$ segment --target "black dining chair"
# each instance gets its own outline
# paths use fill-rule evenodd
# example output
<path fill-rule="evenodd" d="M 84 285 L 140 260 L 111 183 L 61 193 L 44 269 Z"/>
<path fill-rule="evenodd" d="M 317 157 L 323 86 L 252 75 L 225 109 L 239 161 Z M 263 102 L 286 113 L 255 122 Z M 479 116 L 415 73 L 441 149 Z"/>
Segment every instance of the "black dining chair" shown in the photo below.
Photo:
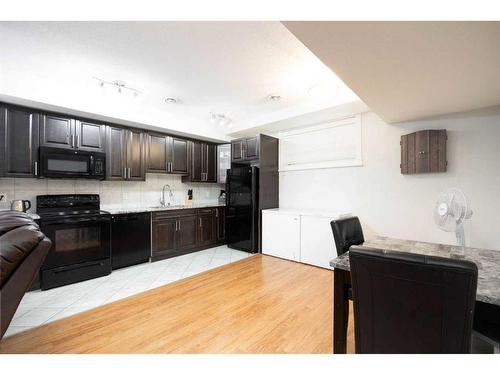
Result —
<path fill-rule="evenodd" d="M 347 252 L 352 245 L 360 245 L 364 243 L 364 238 L 362 228 L 358 217 L 354 216 L 354 217 L 345 218 L 345 219 L 334 220 L 330 222 L 334 238 L 337 251 L 337 255 L 339 256 Z"/>
<path fill-rule="evenodd" d="M 354 245 L 349 252 L 350 268 L 354 302 L 355 344 L 356 353 L 392 353 L 396 354 L 419 353 L 425 354 L 470 353 L 474 310 L 476 295 L 478 270 L 476 265 L 469 261 L 395 252 L 387 253 L 380 249 L 366 248 L 358 248 Z"/>

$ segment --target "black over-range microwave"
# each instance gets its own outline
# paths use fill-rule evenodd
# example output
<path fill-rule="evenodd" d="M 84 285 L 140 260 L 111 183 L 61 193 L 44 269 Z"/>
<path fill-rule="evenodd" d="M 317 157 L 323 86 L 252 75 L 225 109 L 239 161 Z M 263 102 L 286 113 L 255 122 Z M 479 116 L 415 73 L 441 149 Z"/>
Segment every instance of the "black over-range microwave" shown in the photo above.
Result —
<path fill-rule="evenodd" d="M 50 147 L 42 147 L 39 148 L 40 172 L 37 174 L 42 178 L 81 178 L 103 180 L 105 179 L 105 169 L 106 157 L 105 153 L 84 151 Z"/>

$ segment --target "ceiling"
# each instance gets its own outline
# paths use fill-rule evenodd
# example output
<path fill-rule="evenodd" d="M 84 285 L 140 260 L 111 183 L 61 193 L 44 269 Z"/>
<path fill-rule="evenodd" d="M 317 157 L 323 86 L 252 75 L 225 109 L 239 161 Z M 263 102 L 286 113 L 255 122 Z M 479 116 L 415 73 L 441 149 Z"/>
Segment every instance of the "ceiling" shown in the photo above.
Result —
<path fill-rule="evenodd" d="M 209 112 L 222 113 L 232 119 L 232 128 L 248 128 L 287 117 L 288 111 L 309 112 L 311 108 L 326 108 L 359 99 L 326 66 L 279 22 L 0 22 L 0 42 L 2 49 L 0 92 L 4 97 L 17 98 L 139 123 L 224 140 L 232 130 L 209 122 Z M 108 81 L 121 80 L 142 93 L 136 98 L 119 95 L 109 87 L 101 88 L 94 76 Z M 318 85 L 327 89 L 321 97 L 310 95 L 310 88 Z M 179 98 L 179 104 L 165 104 L 164 97 Z M 276 102 L 266 99 L 269 94 L 281 95 L 282 99 Z"/>
<path fill-rule="evenodd" d="M 386 121 L 390 123 L 427 118 L 434 116 L 500 105 L 500 22 L 284 22 L 285 26 L 344 81 L 370 108 Z"/>

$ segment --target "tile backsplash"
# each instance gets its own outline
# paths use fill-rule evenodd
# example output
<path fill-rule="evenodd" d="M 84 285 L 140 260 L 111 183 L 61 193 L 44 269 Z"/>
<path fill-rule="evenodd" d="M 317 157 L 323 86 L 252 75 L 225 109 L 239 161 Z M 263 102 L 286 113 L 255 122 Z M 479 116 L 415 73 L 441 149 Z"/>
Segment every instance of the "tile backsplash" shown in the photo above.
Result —
<path fill-rule="evenodd" d="M 173 195 L 171 204 L 184 204 L 188 189 L 193 189 L 193 202 L 198 203 L 212 202 L 217 201 L 221 189 L 225 188 L 223 184 L 211 183 L 182 183 L 181 176 L 157 174 L 146 174 L 146 181 L 105 181 L 83 180 L 40 179 L 24 178 L 0 178 L 0 195 L 7 195 L 0 203 L 0 209 L 10 209 L 10 201 L 16 199 L 31 200 L 32 207 L 28 212 L 36 212 L 36 196 L 48 194 L 100 194 L 101 206 L 110 208 L 133 207 L 147 207 L 158 206 L 161 196 L 162 187 L 166 184 L 170 185 Z M 168 191 L 165 198 L 168 199 Z"/>

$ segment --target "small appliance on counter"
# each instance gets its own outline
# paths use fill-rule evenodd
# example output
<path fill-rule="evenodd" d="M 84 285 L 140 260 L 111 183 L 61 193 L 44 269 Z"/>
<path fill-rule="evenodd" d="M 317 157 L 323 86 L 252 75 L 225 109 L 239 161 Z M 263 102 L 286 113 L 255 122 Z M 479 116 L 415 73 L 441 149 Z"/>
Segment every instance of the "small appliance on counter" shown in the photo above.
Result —
<path fill-rule="evenodd" d="M 27 212 L 31 207 L 31 202 L 28 200 L 13 200 L 11 203 L 11 210 L 16 211 L 23 212 Z"/>
<path fill-rule="evenodd" d="M 219 204 L 224 205 L 226 204 L 226 194 L 225 190 L 220 190 L 220 196 L 219 194 L 218 200 Z"/>

